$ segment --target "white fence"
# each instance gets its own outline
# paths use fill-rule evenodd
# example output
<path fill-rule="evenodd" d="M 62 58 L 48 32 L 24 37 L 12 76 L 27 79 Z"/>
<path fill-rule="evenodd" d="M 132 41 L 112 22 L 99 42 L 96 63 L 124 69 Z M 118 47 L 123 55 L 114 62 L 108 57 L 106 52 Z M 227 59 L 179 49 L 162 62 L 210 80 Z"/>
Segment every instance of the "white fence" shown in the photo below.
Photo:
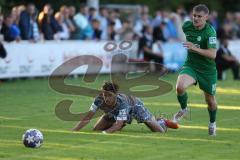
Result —
<path fill-rule="evenodd" d="M 101 59 L 103 63 L 101 73 L 106 73 L 110 72 L 111 60 L 113 53 L 125 53 L 132 57 L 136 57 L 137 50 L 138 46 L 136 41 L 132 43 L 131 48 L 123 45 L 121 49 L 121 42 L 114 44 L 110 45 L 106 48 L 113 51 L 107 51 L 104 48 L 107 42 L 85 41 L 46 41 L 48 42 L 36 43 L 23 42 L 17 43 L 16 42 L 10 43 L 5 43 L 4 45 L 9 55 L 4 59 L 0 59 L 0 79 L 7 78 L 24 77 L 28 77 L 47 76 L 51 75 L 53 71 L 67 60 L 80 55 L 93 55 Z M 181 43 L 173 42 L 175 43 L 167 43 L 163 45 L 164 55 L 164 63 L 166 66 L 173 67 L 175 66 L 180 67 L 183 63 L 185 59 L 186 55 L 186 50 L 183 48 Z M 231 41 L 229 47 L 232 52 L 238 59 L 240 62 L 240 41 Z M 87 66 L 83 66 L 74 70 L 71 74 L 84 74 L 86 70 Z"/>

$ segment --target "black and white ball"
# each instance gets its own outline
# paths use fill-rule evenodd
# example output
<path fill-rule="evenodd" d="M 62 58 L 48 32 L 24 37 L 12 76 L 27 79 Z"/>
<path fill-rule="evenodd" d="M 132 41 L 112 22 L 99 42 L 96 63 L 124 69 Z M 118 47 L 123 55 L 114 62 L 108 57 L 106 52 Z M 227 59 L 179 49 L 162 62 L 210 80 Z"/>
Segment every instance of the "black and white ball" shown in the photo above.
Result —
<path fill-rule="evenodd" d="M 41 146 L 43 142 L 43 135 L 39 130 L 35 129 L 30 129 L 28 130 L 24 133 L 22 137 L 23 143 L 26 147 L 33 148 L 37 148 Z"/>

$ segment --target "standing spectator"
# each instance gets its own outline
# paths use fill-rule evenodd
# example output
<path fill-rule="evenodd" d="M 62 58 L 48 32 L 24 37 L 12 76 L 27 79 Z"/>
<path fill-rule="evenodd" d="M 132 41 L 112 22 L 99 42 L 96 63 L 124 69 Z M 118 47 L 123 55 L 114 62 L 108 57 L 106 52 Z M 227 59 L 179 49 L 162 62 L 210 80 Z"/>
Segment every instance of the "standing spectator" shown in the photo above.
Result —
<path fill-rule="evenodd" d="M 81 6 L 80 11 L 80 12 L 75 15 L 74 18 L 75 23 L 77 27 L 76 31 L 73 38 L 76 39 L 91 39 L 92 37 L 93 31 L 91 25 L 89 23 L 87 18 L 85 14 L 86 14 L 86 8 L 85 6 Z"/>
<path fill-rule="evenodd" d="M 123 40 L 133 40 L 134 36 L 133 30 L 131 22 L 132 21 L 126 20 L 124 21 L 123 22 L 123 26 L 120 33 L 120 39 Z"/>
<path fill-rule="evenodd" d="M 38 17 L 41 30 L 42 34 L 43 32 L 44 38 L 44 39 L 49 40 L 53 40 L 56 33 L 62 31 L 62 30 L 61 26 L 57 23 L 53 15 L 53 11 L 54 12 L 51 5 L 50 4 L 46 4 L 43 9 L 43 10 L 39 15 L 39 17 Z"/>
<path fill-rule="evenodd" d="M 213 10 L 210 15 L 209 17 L 209 21 L 212 26 L 213 26 L 215 30 L 218 30 L 219 26 L 218 16 L 218 12 L 214 10 Z"/>
<path fill-rule="evenodd" d="M 55 15 L 55 18 L 59 26 L 60 25 L 62 29 L 62 31 L 58 31 L 56 34 L 56 37 L 54 38 L 61 40 L 65 40 L 69 39 L 70 35 L 69 29 L 67 25 L 64 20 L 64 15 L 63 15 L 59 12 L 58 11 Z"/>
<path fill-rule="evenodd" d="M 36 9 L 34 4 L 28 4 L 26 10 L 22 12 L 21 11 L 19 23 L 19 27 L 21 31 L 21 38 L 24 40 L 32 40 L 36 41 L 40 39 L 38 25 L 36 19 Z"/>
<path fill-rule="evenodd" d="M 117 35 L 114 29 L 115 23 L 116 22 L 110 22 L 107 29 L 107 40 L 113 41 L 117 40 Z"/>
<path fill-rule="evenodd" d="M 13 20 L 14 20 L 11 14 L 7 14 L 4 19 L 4 21 L 3 25 L 1 29 L 1 33 L 3 34 L 4 38 L 4 40 L 10 42 L 16 40 L 16 41 L 20 41 L 21 37 L 20 39 L 20 30 L 14 23 L 13 25 Z"/>
<path fill-rule="evenodd" d="M 114 10 L 110 12 L 109 20 L 110 22 L 114 22 L 115 26 L 114 24 L 114 30 L 118 35 L 120 32 L 122 27 L 122 23 L 120 19 L 120 11 L 118 9 L 114 9 Z"/>
<path fill-rule="evenodd" d="M 154 27 L 153 32 L 153 37 L 154 41 L 161 40 L 159 41 L 166 42 L 167 41 L 165 37 L 164 38 L 163 30 L 166 26 L 166 23 L 165 22 L 161 22 L 158 26 Z"/>
<path fill-rule="evenodd" d="M 70 39 L 75 39 L 78 32 L 80 32 L 74 20 L 74 17 L 76 13 L 76 8 L 74 6 L 70 6 L 68 7 L 69 9 L 69 21 L 70 21 L 74 28 L 74 30 L 71 30 L 70 28 Z"/>
<path fill-rule="evenodd" d="M 101 8 L 100 9 L 100 16 L 99 14 L 98 19 L 100 23 L 100 29 L 102 30 L 101 39 L 103 40 L 107 40 L 108 20 L 108 14 L 109 16 L 108 9 L 103 7 Z"/>
<path fill-rule="evenodd" d="M 102 30 L 100 28 L 100 23 L 97 19 L 93 19 L 92 22 L 93 31 L 93 35 L 92 39 L 96 40 L 100 40 L 101 38 Z"/>
<path fill-rule="evenodd" d="M 222 38 L 224 39 L 220 39 L 220 47 L 217 52 L 216 61 L 216 65 L 218 72 L 218 79 L 221 80 L 223 79 L 223 71 L 227 69 L 231 68 L 234 76 L 235 81 L 236 80 L 240 80 L 239 73 L 239 63 L 236 58 L 236 57 L 233 56 L 228 48 L 228 39 L 226 38 Z"/>
<path fill-rule="evenodd" d="M 74 32 L 75 30 L 75 26 L 72 20 L 71 21 L 70 12 L 70 7 L 68 7 L 64 5 L 60 7 L 60 11 L 59 11 L 62 16 L 63 20 L 63 22 L 67 25 L 69 32 Z M 73 15 L 75 15 L 75 11 L 74 12 L 73 10 Z M 74 10 L 76 8 L 72 9 Z"/>
<path fill-rule="evenodd" d="M 161 10 L 157 10 L 155 13 L 155 16 L 151 23 L 153 24 L 151 24 L 152 26 L 153 27 L 159 26 L 162 22 L 162 14 Z"/>
<path fill-rule="evenodd" d="M 12 8 L 11 13 L 13 21 L 13 24 L 18 25 L 19 24 L 20 16 L 21 12 L 25 10 L 25 6 L 23 5 L 18 5 L 20 6 L 16 6 Z"/>
<path fill-rule="evenodd" d="M 134 31 L 136 34 L 137 35 L 140 37 L 144 36 L 142 34 L 142 29 L 143 31 L 144 26 L 147 26 L 151 24 L 151 19 L 150 21 L 148 13 L 142 13 L 141 18 L 142 19 L 137 20 L 137 21 L 134 27 Z"/>
<path fill-rule="evenodd" d="M 97 12 L 96 8 L 92 7 L 89 8 L 89 12 L 88 19 L 89 23 L 92 23 L 93 20 L 97 18 Z"/>

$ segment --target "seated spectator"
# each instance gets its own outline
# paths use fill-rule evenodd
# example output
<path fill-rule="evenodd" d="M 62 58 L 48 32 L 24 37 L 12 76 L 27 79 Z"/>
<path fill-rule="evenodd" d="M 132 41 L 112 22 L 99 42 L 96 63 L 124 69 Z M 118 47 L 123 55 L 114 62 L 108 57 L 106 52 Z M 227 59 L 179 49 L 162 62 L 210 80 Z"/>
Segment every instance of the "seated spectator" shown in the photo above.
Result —
<path fill-rule="evenodd" d="M 151 61 L 151 60 L 158 63 L 163 64 L 163 54 L 160 52 L 155 52 L 152 50 L 153 42 L 152 32 L 152 27 L 150 26 L 145 26 L 143 32 L 143 36 L 139 41 L 139 54 L 143 54 L 143 56 L 145 61 Z M 159 66 L 160 65 L 156 65 L 156 71 L 159 71 L 163 68 L 158 68 Z"/>
<path fill-rule="evenodd" d="M 228 48 L 228 39 L 226 38 L 224 38 L 220 40 L 220 47 L 217 52 L 216 60 L 216 64 L 218 73 L 218 79 L 221 80 L 223 79 L 223 71 L 227 69 L 231 68 L 235 80 L 239 80 L 240 79 L 239 74 L 239 63 L 236 58 L 236 57 L 233 56 Z"/>
<path fill-rule="evenodd" d="M 4 38 L 4 40 L 10 42 L 16 40 L 16 41 L 20 41 L 21 37 L 20 39 L 20 29 L 14 24 L 13 23 L 13 16 L 12 18 L 11 14 L 7 14 L 4 19 L 4 21 L 3 25 L 1 29 L 1 33 L 3 34 Z"/>
<path fill-rule="evenodd" d="M 36 41 L 40 38 L 38 26 L 36 18 L 36 12 L 35 5 L 33 4 L 28 4 L 26 10 L 21 12 L 20 17 L 19 23 L 19 27 L 21 32 L 21 38 L 24 40 L 32 40 Z"/>

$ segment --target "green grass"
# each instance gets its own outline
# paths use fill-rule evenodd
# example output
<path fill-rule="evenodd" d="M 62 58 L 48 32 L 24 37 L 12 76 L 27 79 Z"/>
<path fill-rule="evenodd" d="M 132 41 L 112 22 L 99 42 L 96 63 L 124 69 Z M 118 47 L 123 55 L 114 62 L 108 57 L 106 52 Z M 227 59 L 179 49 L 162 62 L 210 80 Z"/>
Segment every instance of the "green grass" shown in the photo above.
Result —
<path fill-rule="evenodd" d="M 234 81 L 229 78 L 225 81 L 218 82 L 218 88 L 217 97 L 219 108 L 217 118 L 218 132 L 216 137 L 209 137 L 207 133 L 208 118 L 208 114 L 202 92 L 196 87 L 192 87 L 188 90 L 191 109 L 190 116 L 183 120 L 180 129 L 176 130 L 170 130 L 165 134 L 151 133 L 143 124 L 138 124 L 134 121 L 132 125 L 128 125 L 120 132 L 109 135 L 98 133 L 91 130 L 96 119 L 91 122 L 88 126 L 79 132 L 75 133 L 69 131 L 77 122 L 63 121 L 57 118 L 54 112 L 55 106 L 60 100 L 69 99 L 74 101 L 71 110 L 74 113 L 83 111 L 87 111 L 92 101 L 92 97 L 74 96 L 60 94 L 49 88 L 47 79 L 16 80 L 8 82 L 0 83 L 0 159 L 6 160 L 10 159 L 17 160 L 71 160 L 118 159 L 122 160 L 129 159 L 136 159 L 153 160 L 157 159 L 176 160 L 185 160 L 189 159 L 200 160 L 200 159 L 225 160 L 233 159 L 238 160 L 240 156 L 240 126 L 239 128 L 240 120 L 239 116 L 240 112 L 240 82 Z M 164 113 L 168 118 L 179 109 L 175 94 L 175 89 L 165 95 L 149 98 L 143 98 L 146 105 L 154 114 Z M 38 149 L 30 149 L 23 146 L 21 139 L 23 132 L 30 128 L 36 128 L 42 131 L 44 135 L 44 142 L 42 147 Z M 106 75 L 101 77 L 93 84 L 88 84 L 89 86 L 99 88 L 103 80 L 108 79 Z M 164 78 L 174 86 L 177 74 L 170 74 Z M 81 84 L 80 79 L 68 79 L 66 83 Z"/>

